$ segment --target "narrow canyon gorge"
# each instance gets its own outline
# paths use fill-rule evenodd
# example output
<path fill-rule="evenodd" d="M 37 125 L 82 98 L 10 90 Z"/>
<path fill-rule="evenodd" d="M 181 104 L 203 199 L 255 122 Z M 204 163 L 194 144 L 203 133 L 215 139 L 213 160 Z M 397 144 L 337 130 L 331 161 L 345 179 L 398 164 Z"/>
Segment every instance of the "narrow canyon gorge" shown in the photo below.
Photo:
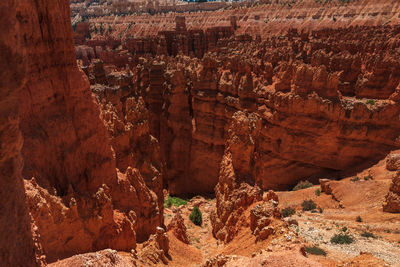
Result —
<path fill-rule="evenodd" d="M 212 2 L 96 0 L 3 0 L 0 4 L 0 22 L 4 27 L 0 32 L 0 140 L 1 144 L 0 211 L 0 266 L 288 266 L 400 266 L 400 3 L 396 0 L 270 0 L 231 2 Z"/>

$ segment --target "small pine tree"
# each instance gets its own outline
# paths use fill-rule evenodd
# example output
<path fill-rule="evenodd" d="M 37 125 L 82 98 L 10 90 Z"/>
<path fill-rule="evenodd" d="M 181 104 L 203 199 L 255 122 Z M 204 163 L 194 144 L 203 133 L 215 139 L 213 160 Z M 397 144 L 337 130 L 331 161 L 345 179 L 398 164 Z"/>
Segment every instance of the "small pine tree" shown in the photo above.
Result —
<path fill-rule="evenodd" d="M 104 30 L 103 23 L 101 23 L 100 26 L 100 34 L 103 35 L 104 34 Z"/>
<path fill-rule="evenodd" d="M 199 206 L 195 206 L 192 211 L 192 212 L 189 217 L 190 220 L 196 225 L 201 226 L 202 222 L 202 214 L 199 208 L 197 207 Z"/>

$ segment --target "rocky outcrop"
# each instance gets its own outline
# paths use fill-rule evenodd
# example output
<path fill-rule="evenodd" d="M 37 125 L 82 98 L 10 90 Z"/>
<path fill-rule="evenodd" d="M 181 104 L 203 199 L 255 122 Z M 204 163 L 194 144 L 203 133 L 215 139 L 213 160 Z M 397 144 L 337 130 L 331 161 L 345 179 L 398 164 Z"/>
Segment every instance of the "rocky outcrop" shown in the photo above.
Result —
<path fill-rule="evenodd" d="M 3 266 L 40 266 L 40 258 L 39 244 L 34 244 L 34 238 L 31 226 L 31 218 L 25 202 L 25 197 L 22 173 L 23 161 L 21 154 L 21 150 L 23 143 L 23 138 L 19 127 L 18 108 L 21 100 L 17 97 L 28 80 L 26 76 L 29 61 L 28 63 L 26 56 L 27 52 L 22 42 L 24 37 L 20 33 L 17 9 L 20 4 L 18 1 L 0 1 L 0 23 L 8 26 L 0 31 L 0 149 L 0 199 L 1 203 L 0 208 L 0 261 Z"/>
<path fill-rule="evenodd" d="M 398 25 L 400 20 L 399 13 L 400 12 L 397 0 L 365 0 L 344 2 L 339 0 L 325 1 L 306 0 L 300 1 L 276 0 L 251 2 L 230 2 L 180 3 L 175 11 L 182 12 L 191 5 L 200 10 L 206 5 L 227 5 L 227 8 L 212 12 L 187 12 L 179 14 L 174 12 L 163 14 L 149 15 L 145 9 L 142 14 L 129 15 L 130 9 L 127 7 L 113 10 L 109 4 L 99 5 L 97 1 L 89 8 L 84 5 L 73 5 L 73 11 L 72 16 L 74 20 L 81 21 L 76 15 L 78 13 L 90 15 L 89 21 L 90 25 L 97 25 L 98 33 L 101 23 L 105 29 L 113 28 L 106 32 L 116 38 L 128 38 L 132 36 L 139 38 L 150 36 L 155 36 L 161 31 L 171 31 L 175 29 L 175 17 L 184 15 L 186 18 L 187 30 L 198 29 L 203 30 L 217 26 L 233 26 L 239 35 L 247 34 L 254 38 L 260 37 L 264 38 L 271 34 L 280 35 L 293 28 L 306 31 L 330 28 L 334 29 L 351 26 Z M 139 3 L 119 1 L 113 4 L 121 4 L 134 5 Z M 236 17 L 236 22 L 231 19 L 232 15 Z"/>
<path fill-rule="evenodd" d="M 383 205 L 383 211 L 386 212 L 396 213 L 400 213 L 400 171 L 397 171 L 396 175 L 394 175 L 391 186 L 390 187 L 389 192 L 386 197 L 385 201 Z"/>
<path fill-rule="evenodd" d="M 95 63 L 89 72 L 89 76 L 92 83 L 92 89 L 101 105 L 102 115 L 109 133 L 111 145 L 115 154 L 117 168 L 122 172 L 127 171 L 126 179 L 119 176 L 115 199 L 117 207 L 128 211 L 133 207 L 137 214 L 137 237 L 140 242 L 145 241 L 154 231 L 156 227 L 163 224 L 162 216 L 163 212 L 163 186 L 164 164 L 162 159 L 158 140 L 150 134 L 149 113 L 142 97 L 137 95 L 133 90 L 131 73 L 122 73 L 112 72 L 107 75 L 100 60 Z M 144 190 L 146 195 L 133 202 L 129 195 L 122 192 L 131 192 L 134 187 L 138 195 Z M 134 186 L 135 182 L 142 183 Z M 153 192 L 148 192 L 147 187 Z M 131 167 L 136 169 L 130 171 Z"/>
<path fill-rule="evenodd" d="M 159 142 L 161 155 L 165 163 L 165 185 L 172 194 L 211 193 L 218 180 L 220 163 L 224 155 L 225 141 L 228 137 L 229 121 L 235 112 L 247 110 L 260 118 L 251 158 L 251 175 L 262 189 L 287 189 L 303 179 L 315 180 L 321 177 L 339 177 L 344 170 L 355 170 L 384 158 L 389 151 L 398 148 L 399 108 L 396 98 L 400 81 L 395 62 L 396 50 L 399 44 L 395 41 L 399 34 L 395 27 L 372 26 L 353 29 L 328 29 L 303 32 L 293 29 L 280 37 L 270 36 L 266 42 L 257 42 L 238 36 L 219 40 L 214 52 L 207 52 L 201 60 L 185 56 L 169 57 L 165 56 L 157 57 L 149 56 L 138 59 L 138 67 L 125 72 L 133 74 L 132 90 L 137 98 L 141 96 L 148 110 L 149 131 Z M 363 36 L 371 36 L 371 43 L 360 42 Z"/>
<path fill-rule="evenodd" d="M 76 266 L 94 266 L 98 267 L 103 266 L 118 267 L 135 266 L 136 262 L 134 258 L 130 257 L 123 257 L 119 255 L 117 251 L 109 249 L 105 249 L 97 252 L 82 254 L 71 257 L 54 263 L 49 265 L 51 267 Z"/>
<path fill-rule="evenodd" d="M 161 263 L 168 264 L 169 254 L 168 255 L 169 247 L 169 241 L 168 236 L 164 229 L 158 226 L 156 233 L 149 238 L 149 240 L 142 244 L 142 248 L 138 254 L 139 261 L 141 262 L 143 266 L 149 266 L 156 265 Z"/>
<path fill-rule="evenodd" d="M 260 240 L 264 240 L 274 233 L 274 228 L 270 225 L 274 217 L 279 219 L 281 217 L 280 210 L 277 208 L 278 202 L 273 200 L 269 202 L 263 202 L 253 207 L 250 211 L 250 228 L 252 232 L 256 237 L 256 241 Z"/>
<path fill-rule="evenodd" d="M 10 12 L 1 16 L 5 24 L 13 25 L 10 32 L 1 32 L 1 59 L 6 52 L 4 62 L 9 62 L 7 67 L 3 66 L 5 76 L 3 81 L 12 81 L 4 84 L 4 109 L 1 114 L 5 120 L 1 127 L 2 153 L 0 160 L 5 177 L 1 176 L 2 195 L 8 199 L 4 201 L 4 210 L 14 222 L 3 236 L 2 244 L 8 244 L 6 249 L 1 246 L 1 261 L 9 265 L 26 265 L 33 266 L 37 263 L 49 263 L 76 254 L 109 248 L 128 251 L 136 247 L 136 232 L 141 231 L 137 238 L 144 239 L 156 231 L 156 227 L 163 224 L 162 211 L 159 207 L 162 201 L 149 187 L 162 189 L 161 180 L 154 179 L 147 185 L 141 175 L 157 173 L 145 164 L 128 167 L 120 174 L 116 169 L 116 162 L 107 130 L 102 120 L 98 105 L 90 90 L 89 83 L 85 75 L 76 65 L 67 0 L 47 1 L 10 1 L 1 4 L 1 11 Z"/>
<path fill-rule="evenodd" d="M 390 171 L 396 171 L 400 169 L 400 154 L 395 152 L 389 154 L 386 160 L 386 169 Z"/>
<path fill-rule="evenodd" d="M 219 181 L 215 188 L 216 200 L 216 209 L 210 216 L 211 221 L 213 228 L 213 235 L 218 239 L 227 242 L 232 240 L 240 228 L 240 221 L 245 210 L 253 203 L 262 200 L 262 193 L 259 187 L 253 187 L 248 182 L 254 181 L 254 177 L 252 177 L 252 170 L 251 166 L 254 149 L 254 138 L 257 131 L 257 123 L 261 120 L 254 114 L 247 114 L 242 112 L 238 112 L 234 114 L 229 130 L 229 136 L 226 147 L 224 156 L 221 163 Z"/>
<path fill-rule="evenodd" d="M 179 209 L 177 209 L 174 213 L 174 215 L 167 227 L 167 230 L 172 232 L 178 240 L 182 241 L 184 243 L 189 244 L 189 240 L 186 231 L 186 227 L 184 223 L 184 220 Z"/>

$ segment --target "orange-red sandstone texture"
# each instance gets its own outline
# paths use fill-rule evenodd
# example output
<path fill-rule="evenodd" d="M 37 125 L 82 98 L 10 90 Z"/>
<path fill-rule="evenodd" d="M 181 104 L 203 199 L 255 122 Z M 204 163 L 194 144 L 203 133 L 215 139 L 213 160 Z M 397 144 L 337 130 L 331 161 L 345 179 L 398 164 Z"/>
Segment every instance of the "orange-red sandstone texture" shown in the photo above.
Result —
<path fill-rule="evenodd" d="M 291 30 L 279 36 L 252 40 L 258 34 L 240 35 L 245 28 L 239 28 L 234 37 L 232 23 L 210 31 L 210 37 L 203 40 L 200 32 L 168 32 L 155 39 L 160 44 L 155 51 L 140 50 L 141 58 L 122 51 L 115 51 L 106 46 L 119 46 L 118 40 L 112 38 L 100 43 L 107 49 L 94 47 L 89 53 L 94 58 L 101 54 L 111 64 L 128 62 L 131 68 L 124 73 L 113 72 L 110 65 L 102 75 L 100 65 L 93 64 L 87 71 L 102 108 L 103 119 L 90 93 L 88 81 L 75 65 L 67 1 L 6 1 L 0 3 L 1 21 L 12 27 L 1 33 L 2 70 L 1 99 L 1 175 L 2 225 L 14 224 L 1 230 L 1 259 L 6 265 L 39 264 L 81 253 L 109 248 L 127 251 L 136 246 L 136 239 L 145 240 L 162 222 L 162 176 L 171 192 L 183 194 L 210 192 L 218 180 L 222 189 L 219 198 L 238 198 L 238 208 L 252 205 L 241 195 L 253 191 L 259 201 L 259 189 L 286 187 L 305 177 L 318 177 L 384 158 L 388 151 L 398 147 L 399 82 L 397 62 L 398 28 L 380 18 L 376 20 L 379 26 L 305 32 Z M 162 229 L 158 228 L 156 233 L 140 252 L 143 257 L 165 261 L 169 246 Z M 380 1 L 360 1 L 358 11 L 377 9 L 378 14 L 370 16 L 381 18 L 391 15 L 395 23 L 397 5 L 392 3 L 392 10 L 385 11 Z M 98 252 L 104 261 L 120 261 L 113 251 Z M 185 56 L 169 57 L 176 54 L 201 56 L 203 52 L 207 55 L 202 60 Z M 226 201 L 221 214 L 229 214 L 231 202 Z M 179 45 L 182 40 L 190 40 L 198 45 Z M 254 228 L 254 235 L 267 226 L 257 222 L 261 229 Z M 397 193 L 397 180 L 394 181 L 391 192 Z M 155 62 L 150 55 L 160 55 Z M 240 191 L 242 184 L 246 189 L 244 193 Z M 131 53 L 138 49 L 133 45 Z"/>
<path fill-rule="evenodd" d="M 19 127 L 18 110 L 18 106 L 20 102 L 18 95 L 26 84 L 27 80 L 25 76 L 27 71 L 28 63 L 25 57 L 26 53 L 22 41 L 23 36 L 19 34 L 20 30 L 17 18 L 17 1 L 0 1 L 0 24 L 7 25 L 7 30 L 0 30 L 0 150 L 0 226 L 0 263 L 5 266 L 21 266 L 25 265 L 34 266 L 39 266 L 39 259 L 36 259 L 33 233 L 31 231 L 29 212 L 26 206 L 24 198 L 24 188 L 22 176 L 22 167 L 23 161 L 21 155 L 21 149 L 23 142 L 21 131 Z"/>
<path fill-rule="evenodd" d="M 370 0 L 354 1 L 344 4 L 337 0 L 333 0 L 328 3 L 311 0 L 270 0 L 253 3 L 243 3 L 234 4 L 229 7 L 212 12 L 190 12 L 183 13 L 186 16 L 188 30 L 206 29 L 218 26 L 230 26 L 230 16 L 237 16 L 238 34 L 260 35 L 264 37 L 267 33 L 278 34 L 286 31 L 291 28 L 310 30 L 325 28 L 336 28 L 360 25 L 371 26 L 384 25 L 396 25 L 400 22 L 399 12 L 400 6 L 397 0 Z M 175 26 L 175 18 L 182 15 L 182 13 L 171 13 L 153 15 L 146 13 L 139 15 L 117 16 L 109 15 L 92 18 L 84 22 L 82 27 L 79 31 L 78 41 L 83 42 L 88 31 L 82 28 L 90 26 L 92 36 L 109 35 L 117 39 L 124 39 L 132 37 L 140 38 L 148 36 L 155 36 L 160 32 L 173 30 Z"/>
<path fill-rule="evenodd" d="M 303 32 L 293 29 L 280 36 L 269 36 L 263 42 L 239 35 L 219 39 L 214 48 L 207 52 L 203 58 L 184 56 L 186 50 L 181 50 L 181 55 L 172 58 L 168 52 L 159 56 L 144 54 L 128 57 L 137 67 L 118 68 L 112 61 L 104 66 L 108 73 L 108 82 L 92 79 L 94 93 L 99 83 L 108 86 L 110 91 L 143 100 L 150 134 L 159 140 L 162 157 L 165 162 L 165 181 L 171 194 L 188 194 L 212 192 L 218 180 L 220 164 L 224 154 L 230 120 L 237 111 L 246 111 L 259 119 L 250 146 L 244 149 L 249 166 L 244 172 L 249 182 L 253 181 L 262 189 L 284 189 L 302 179 L 311 179 L 323 176 L 340 176 L 341 171 L 364 167 L 385 157 L 388 152 L 399 147 L 399 89 L 400 75 L 397 61 L 399 30 L 397 26 L 363 26 L 356 29 L 327 29 Z M 120 76 L 132 75 L 123 87 L 114 83 L 115 69 L 121 72 Z M 87 70 L 90 77 L 98 76 L 94 59 Z M 97 94 L 100 99 L 106 99 L 103 94 Z"/>
<path fill-rule="evenodd" d="M 1 21 L 10 28 L 1 32 L 2 105 L 1 117 L 4 122 L 1 127 L 2 157 L 1 196 L 4 200 L 4 211 L 2 204 L 1 220 L 5 233 L 1 232 L 1 262 L 11 266 L 24 265 L 33 265 L 35 249 L 38 258 L 37 263 L 50 262 L 79 253 L 90 252 L 107 248 L 129 251 L 136 246 L 136 239 L 146 240 L 163 222 L 162 211 L 161 176 L 154 176 L 151 184 L 147 185 L 141 173 L 134 164 L 120 172 L 116 168 L 116 162 L 107 130 L 100 116 L 99 108 L 90 90 L 87 77 L 76 65 L 69 15 L 70 11 L 67 0 L 47 1 L 16 1 L 8 0 L 1 3 Z"/>

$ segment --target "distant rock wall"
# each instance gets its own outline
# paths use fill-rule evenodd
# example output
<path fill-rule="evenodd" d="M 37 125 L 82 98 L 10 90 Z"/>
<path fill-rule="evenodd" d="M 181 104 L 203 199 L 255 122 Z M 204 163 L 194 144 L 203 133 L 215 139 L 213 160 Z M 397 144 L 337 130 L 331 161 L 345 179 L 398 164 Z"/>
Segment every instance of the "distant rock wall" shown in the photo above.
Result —
<path fill-rule="evenodd" d="M 302 179 L 316 179 L 322 176 L 340 176 L 340 172 L 370 164 L 385 157 L 388 152 L 399 147 L 399 89 L 400 77 L 396 61 L 399 33 L 398 27 L 387 26 L 363 27 L 348 29 L 327 29 L 304 32 L 292 29 L 282 36 L 271 36 L 263 42 L 239 35 L 219 40 L 215 48 L 207 52 L 202 59 L 180 55 L 176 57 L 143 55 L 134 69 L 132 85 L 136 94 L 142 96 L 148 110 L 150 133 L 159 140 L 166 169 L 165 184 L 172 194 L 188 194 L 212 192 L 218 180 L 220 164 L 225 148 L 229 122 L 235 112 L 247 110 L 258 115 L 261 121 L 259 133 L 254 139 L 254 151 L 251 157 L 252 167 L 248 176 L 254 178 L 254 183 L 264 189 L 286 189 Z M 369 42 L 361 41 L 367 37 Z"/>

